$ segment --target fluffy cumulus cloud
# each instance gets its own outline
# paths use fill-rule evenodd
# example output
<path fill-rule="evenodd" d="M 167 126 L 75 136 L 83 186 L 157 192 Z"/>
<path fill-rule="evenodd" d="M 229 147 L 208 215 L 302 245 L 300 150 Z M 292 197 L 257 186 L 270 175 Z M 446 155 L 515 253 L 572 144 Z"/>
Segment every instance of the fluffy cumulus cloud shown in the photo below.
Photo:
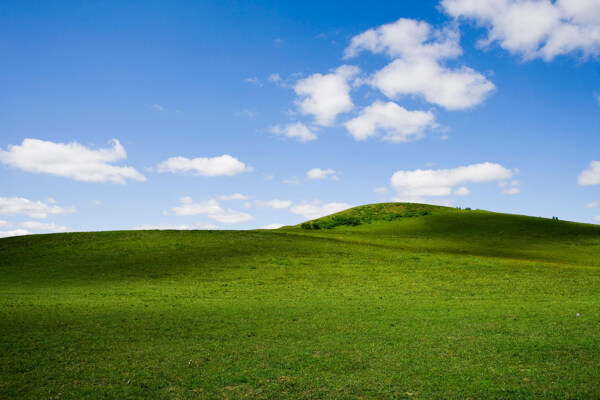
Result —
<path fill-rule="evenodd" d="M 435 32 L 427 22 L 402 18 L 392 23 L 386 24 L 379 27 L 370 29 L 352 38 L 350 46 L 345 49 L 345 58 L 353 58 L 363 51 L 368 51 L 375 54 L 385 54 L 391 57 L 410 58 L 424 58 L 439 59 L 456 57 L 463 54 L 459 44 L 459 36 L 456 30 L 446 29 Z"/>
<path fill-rule="evenodd" d="M 333 179 L 337 179 L 337 172 L 332 169 L 328 169 L 314 168 L 308 171 L 307 170 L 306 176 L 308 180 L 323 180 L 329 178 Z"/>
<path fill-rule="evenodd" d="M 512 177 L 512 171 L 498 164 L 491 163 L 487 163 L 474 164 L 467 166 L 458 167 L 453 169 L 431 169 L 423 170 L 419 169 L 412 171 L 398 171 L 394 173 L 391 179 L 391 186 L 397 191 L 399 200 L 416 201 L 425 197 L 437 197 L 448 196 L 454 193 L 456 195 L 464 195 L 468 194 L 468 188 L 462 185 L 469 183 L 477 183 L 506 180 Z"/>
<path fill-rule="evenodd" d="M 91 149 L 76 142 L 64 143 L 58 143 L 34 139 L 24 139 L 21 145 L 10 145 L 7 150 L 0 149 L 0 162 L 27 172 L 49 174 L 87 182 L 107 182 L 119 184 L 123 184 L 129 179 L 140 181 L 146 180 L 142 174 L 132 167 L 111 165 L 127 158 L 126 151 L 117 139 L 112 139 L 109 143 L 110 147 L 102 149 Z"/>
<path fill-rule="evenodd" d="M 372 105 L 364 108 L 358 116 L 346 122 L 345 125 L 349 133 L 357 140 L 361 141 L 375 136 L 382 135 L 383 140 L 387 140 L 393 142 L 405 142 L 412 138 L 419 138 L 426 128 L 435 126 L 435 118 L 432 112 L 418 111 L 409 111 L 402 107 L 392 102 L 385 103 L 380 101 L 375 101 Z"/>
<path fill-rule="evenodd" d="M 377 54 L 384 54 L 395 60 L 366 80 L 370 85 L 378 89 L 389 98 L 393 99 L 403 95 L 415 95 L 423 98 L 430 103 L 439 105 L 450 110 L 467 109 L 482 103 L 495 87 L 485 76 L 468 67 L 452 69 L 443 64 L 444 60 L 456 58 L 463 53 L 459 43 L 459 33 L 453 29 L 436 30 L 425 22 L 402 18 L 395 22 L 368 30 L 354 37 L 345 52 L 346 58 L 355 57 L 362 51 L 368 51 Z"/>
<path fill-rule="evenodd" d="M 306 219 L 315 219 L 324 216 L 342 211 L 354 206 L 350 205 L 350 204 L 333 202 L 329 203 L 324 203 L 318 199 L 313 201 L 295 205 L 289 209 L 294 214 L 300 215 Z"/>
<path fill-rule="evenodd" d="M 549 61 L 558 56 L 576 53 L 585 56 L 598 56 L 600 52 L 600 3 L 596 0 L 557 0 L 553 2 L 549 0 L 442 0 L 441 6 L 451 16 L 472 21 L 488 30 L 488 37 L 480 41 L 480 45 L 487 46 L 496 42 L 504 49 L 514 54 L 518 54 L 526 60 L 540 58 Z"/>
<path fill-rule="evenodd" d="M 360 71 L 356 66 L 342 65 L 331 73 L 325 75 L 318 73 L 298 81 L 294 86 L 294 90 L 299 97 L 297 102 L 299 110 L 302 114 L 314 116 L 315 124 L 323 126 L 331 126 L 335 121 L 338 114 L 352 110 L 354 105 L 350 96 L 350 87 L 349 83 Z"/>
<path fill-rule="evenodd" d="M 180 205 L 172 208 L 171 210 L 175 215 L 182 216 L 205 215 L 209 218 L 222 223 L 229 224 L 233 224 L 247 222 L 254 219 L 250 214 L 229 209 L 223 209 L 217 199 L 212 199 L 200 202 L 194 202 L 191 197 L 183 197 L 179 199 Z"/>
<path fill-rule="evenodd" d="M 252 171 L 252 167 L 248 166 L 236 158 L 229 155 L 217 156 L 219 157 L 205 158 L 200 157 L 192 159 L 184 157 L 172 157 L 158 164 L 157 168 L 158 172 L 181 173 L 191 172 L 199 176 L 215 177 L 216 176 L 233 176 L 244 172 L 248 172 Z"/>
<path fill-rule="evenodd" d="M 75 212 L 77 210 L 73 207 L 61 207 L 57 205 L 50 205 L 40 201 L 32 201 L 28 199 L 19 197 L 14 197 L 8 198 L 0 197 L 0 215 L 25 215 L 32 218 L 41 219 L 47 218 L 50 215 L 62 215 Z"/>
<path fill-rule="evenodd" d="M 291 138 L 296 139 L 301 142 L 305 142 L 310 141 L 317 139 L 317 135 L 308 127 L 304 124 L 300 122 L 296 122 L 282 127 L 278 125 L 270 128 L 270 132 L 276 135 L 285 136 Z"/>
<path fill-rule="evenodd" d="M 259 207 L 265 207 L 273 209 L 284 209 L 288 208 L 292 205 L 292 201 L 288 200 L 272 199 L 273 200 L 264 201 L 258 200 L 254 202 L 254 206 L 255 205 Z"/>
<path fill-rule="evenodd" d="M 582 186 L 596 185 L 600 185 L 600 161 L 592 161 L 588 169 L 584 170 L 578 177 L 578 184 Z"/>

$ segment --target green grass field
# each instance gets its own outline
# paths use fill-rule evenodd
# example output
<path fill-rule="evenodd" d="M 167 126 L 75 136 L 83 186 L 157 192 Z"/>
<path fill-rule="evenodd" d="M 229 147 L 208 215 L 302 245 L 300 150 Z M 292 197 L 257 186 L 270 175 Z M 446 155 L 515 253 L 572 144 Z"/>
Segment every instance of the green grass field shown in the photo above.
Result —
<path fill-rule="evenodd" d="M 0 399 L 160 398 L 255 399 L 450 399 L 454 398 L 495 399 L 529 398 L 600 399 L 600 226 L 512 215 L 420 205 L 382 204 L 345 211 L 342 218 L 315 221 L 349 221 L 357 226 L 340 225 L 332 229 L 304 229 L 299 226 L 270 231 L 134 231 L 37 235 L 0 239 Z"/>

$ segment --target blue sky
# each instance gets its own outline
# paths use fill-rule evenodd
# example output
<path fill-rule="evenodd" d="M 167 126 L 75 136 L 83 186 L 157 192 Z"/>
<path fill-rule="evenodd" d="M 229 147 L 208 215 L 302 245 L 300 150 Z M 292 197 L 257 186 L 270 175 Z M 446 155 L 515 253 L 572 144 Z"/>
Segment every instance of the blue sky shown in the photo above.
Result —
<path fill-rule="evenodd" d="M 598 0 L 448 1 L 380 1 L 376 7 L 357 1 L 68 2 L 2 2 L 0 15 L 0 237 L 28 233 L 149 228 L 245 229 L 296 223 L 351 206 L 384 201 L 415 201 L 596 223 L 600 223 L 600 6 Z"/>

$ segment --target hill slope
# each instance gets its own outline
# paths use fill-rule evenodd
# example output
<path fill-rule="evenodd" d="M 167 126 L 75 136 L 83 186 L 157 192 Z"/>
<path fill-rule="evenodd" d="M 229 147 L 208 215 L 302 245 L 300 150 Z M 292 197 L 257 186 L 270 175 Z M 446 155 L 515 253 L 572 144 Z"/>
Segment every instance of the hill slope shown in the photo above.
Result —
<path fill-rule="evenodd" d="M 353 242 L 394 247 L 400 249 L 444 253 L 470 254 L 494 257 L 539 260 L 600 266 L 600 225 L 585 224 L 534 217 L 497 213 L 481 210 L 460 209 L 422 204 L 406 203 L 380 203 L 352 208 L 333 215 L 306 222 L 295 227 L 286 227 L 281 229 L 291 233 L 302 229 L 304 234 Z M 338 223 L 345 221 L 354 222 L 348 224 Z"/>
<path fill-rule="evenodd" d="M 389 213 L 424 209 L 419 205 L 391 205 L 350 210 L 343 213 L 366 219 L 359 225 L 316 230 L 290 226 L 276 231 L 155 231 L 73 233 L 17 237 L 0 240 L 0 397 L 5 398 L 349 398 L 600 398 L 600 340 L 597 334 L 600 297 L 600 227 L 537 218 L 427 206 L 427 215 L 390 217 Z"/>

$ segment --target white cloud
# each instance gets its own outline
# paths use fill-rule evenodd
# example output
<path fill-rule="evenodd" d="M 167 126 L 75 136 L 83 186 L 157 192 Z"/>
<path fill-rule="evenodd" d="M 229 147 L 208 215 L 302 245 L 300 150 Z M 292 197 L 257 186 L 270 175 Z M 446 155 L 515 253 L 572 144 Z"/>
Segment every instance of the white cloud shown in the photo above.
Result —
<path fill-rule="evenodd" d="M 206 215 L 210 218 L 222 223 L 231 224 L 241 223 L 250 221 L 254 219 L 252 216 L 246 213 L 233 210 L 229 209 L 225 209 L 218 213 Z"/>
<path fill-rule="evenodd" d="M 502 180 L 511 178 L 512 172 L 508 169 L 500 165 L 486 162 L 452 169 L 424 170 L 419 169 L 412 171 L 406 171 L 402 170 L 394 173 L 391 179 L 391 184 L 398 194 L 398 198 L 408 201 L 418 201 L 424 197 L 439 197 L 451 195 L 454 187 L 470 182 L 477 183 Z M 455 194 L 466 194 L 462 188 L 459 188 Z"/>
<path fill-rule="evenodd" d="M 578 177 L 578 184 L 582 186 L 595 185 L 600 185 L 600 161 L 592 161 L 588 169 L 584 170 Z"/>
<path fill-rule="evenodd" d="M 277 223 L 273 223 L 265 226 L 259 229 L 277 229 L 282 227 L 283 226 L 285 225 Z"/>
<path fill-rule="evenodd" d="M 28 172 L 49 174 L 89 182 L 107 182 L 119 184 L 124 184 L 128 178 L 140 181 L 147 180 L 141 173 L 131 167 L 114 166 L 110 164 L 127 158 L 126 151 L 117 139 L 113 139 L 108 143 L 113 147 L 95 150 L 86 147 L 76 142 L 66 143 L 57 143 L 35 139 L 24 139 L 21 145 L 9 145 L 7 151 L 0 149 L 0 162 Z"/>
<path fill-rule="evenodd" d="M 439 105 L 450 110 L 466 109 L 482 103 L 495 87 L 486 77 L 470 68 L 466 67 L 451 69 L 442 64 L 442 60 L 455 58 L 462 54 L 459 42 L 459 33 L 453 29 L 434 30 L 428 23 L 409 19 L 399 19 L 398 21 L 368 30 L 354 37 L 345 52 L 346 57 L 354 57 L 364 50 L 377 54 L 382 53 L 396 59 L 365 81 L 372 86 L 377 88 L 386 96 L 393 99 L 403 95 L 415 95 L 423 97 L 428 102 Z"/>
<path fill-rule="evenodd" d="M 158 172 L 183 173 L 191 171 L 195 173 L 195 175 L 211 177 L 218 176 L 233 176 L 244 172 L 248 172 L 252 171 L 252 167 L 248 166 L 236 158 L 229 155 L 223 155 L 218 157 L 206 158 L 199 157 L 192 159 L 181 157 L 172 157 L 158 164 L 157 168 Z"/>
<path fill-rule="evenodd" d="M 236 200 L 244 200 L 248 198 L 249 197 L 239 193 L 234 193 L 236 194 L 228 195 L 222 195 L 216 196 L 216 199 L 219 200 L 227 201 Z"/>
<path fill-rule="evenodd" d="M 251 215 L 230 209 L 223 209 L 215 198 L 201 202 L 194 202 L 191 197 L 183 197 L 179 199 L 180 205 L 171 209 L 174 214 L 180 216 L 206 215 L 207 217 L 222 223 L 231 224 L 246 222 L 250 221 L 254 219 Z"/>
<path fill-rule="evenodd" d="M 254 110 L 248 109 L 243 109 L 237 113 L 235 114 L 238 116 L 246 116 L 249 118 L 254 118 L 257 114 Z"/>
<path fill-rule="evenodd" d="M 586 56 L 598 56 L 600 52 L 600 3 L 596 0 L 557 0 L 553 2 L 545 0 L 442 0 L 442 6 L 448 14 L 454 17 L 475 21 L 478 26 L 485 27 L 488 31 L 488 37 L 478 43 L 482 46 L 488 46 L 494 42 L 498 42 L 500 46 L 511 53 L 520 55 L 526 60 L 541 58 L 549 62 L 557 56 L 576 53 Z"/>
<path fill-rule="evenodd" d="M 175 215 L 184 216 L 188 216 L 202 214 L 215 214 L 221 212 L 222 210 L 217 200 L 213 199 L 206 201 L 197 203 L 193 202 L 192 197 L 183 197 L 178 200 L 181 205 L 173 208 L 172 209 Z"/>
<path fill-rule="evenodd" d="M 44 231 L 51 232 L 64 232 L 69 229 L 65 226 L 58 225 L 54 223 L 44 223 L 37 221 L 11 222 L 0 220 L 0 228 L 24 228 L 30 230 Z"/>
<path fill-rule="evenodd" d="M 298 178 L 296 177 L 292 177 L 284 180 L 282 180 L 282 183 L 292 185 L 299 185 L 300 182 Z"/>
<path fill-rule="evenodd" d="M 76 212 L 75 207 L 64 208 L 57 205 L 49 205 L 39 201 L 33 201 L 23 198 L 16 197 L 8 198 L 0 197 L 0 215 L 25 215 L 32 218 L 43 219 L 48 217 L 48 215 L 61 215 Z"/>
<path fill-rule="evenodd" d="M 499 187 L 502 188 L 501 193 L 504 195 L 512 195 L 520 193 L 520 190 L 518 186 L 520 186 L 520 182 L 516 180 L 512 180 L 510 183 L 507 181 L 499 181 L 498 184 Z"/>
<path fill-rule="evenodd" d="M 336 176 L 337 172 L 335 170 L 331 169 L 326 169 L 326 170 L 319 168 L 314 168 L 308 171 L 307 171 L 306 175 L 307 179 L 312 180 L 321 180 L 329 178 L 335 179 L 338 177 Z"/>
<path fill-rule="evenodd" d="M 517 187 L 511 187 L 502 190 L 501 193 L 505 195 L 512 195 L 520 193 L 520 189 Z"/>
<path fill-rule="evenodd" d="M 374 189 L 374 192 L 378 194 L 387 194 L 389 190 L 385 187 L 378 187 Z"/>
<path fill-rule="evenodd" d="M 24 229 L 15 229 L 17 230 L 4 231 L 0 231 L 0 238 L 10 237 L 15 236 L 19 236 L 33 234 L 29 231 Z"/>
<path fill-rule="evenodd" d="M 155 111 L 161 112 L 165 110 L 165 109 L 162 105 L 158 104 L 152 104 L 154 105 L 150 105 L 149 108 Z"/>
<path fill-rule="evenodd" d="M 297 139 L 301 142 L 311 141 L 317 139 L 317 137 L 307 126 L 300 122 L 298 122 L 293 124 L 289 124 L 284 127 L 277 126 L 271 127 L 270 132 L 276 135 L 281 135 Z"/>
<path fill-rule="evenodd" d="M 269 75 L 268 80 L 270 82 L 277 82 L 281 81 L 281 77 L 278 73 L 274 73 L 274 74 Z"/>
<path fill-rule="evenodd" d="M 36 221 L 27 221 L 23 222 L 20 222 L 16 224 L 21 227 L 26 229 L 43 231 L 58 232 L 65 232 L 69 229 L 66 226 L 58 225 L 54 223 L 43 223 Z"/>
<path fill-rule="evenodd" d="M 294 87 L 295 92 L 301 98 L 297 101 L 300 113 L 314 116 L 315 120 L 315 124 L 323 126 L 332 126 L 338 114 L 349 111 L 353 108 L 354 105 L 350 96 L 350 87 L 348 82 L 354 78 L 360 71 L 358 67 L 346 65 L 338 67 L 333 73 L 324 75 L 317 73 L 298 81 Z"/>
<path fill-rule="evenodd" d="M 262 86 L 262 84 L 259 79 L 258 77 L 253 77 L 249 78 L 246 78 L 245 81 L 249 83 L 255 84 L 261 86 Z"/>
<path fill-rule="evenodd" d="M 466 187 L 460 187 L 454 191 L 454 195 L 459 196 L 465 196 L 469 194 L 470 194 L 470 190 Z"/>
<path fill-rule="evenodd" d="M 363 50 L 376 54 L 384 53 L 391 57 L 441 59 L 457 57 L 463 53 L 459 43 L 459 36 L 457 30 L 446 29 L 435 32 L 427 22 L 402 18 L 392 23 L 386 24 L 379 27 L 370 29 L 352 38 L 350 46 L 345 51 L 345 58 L 351 58 L 356 56 Z"/>
<path fill-rule="evenodd" d="M 600 200 L 596 201 L 594 201 L 589 203 L 584 206 L 587 208 L 598 208 L 596 207 L 600 206 Z"/>
<path fill-rule="evenodd" d="M 219 228 L 217 225 L 200 223 L 195 224 L 191 225 L 185 224 L 177 224 L 159 223 L 157 224 L 150 224 L 138 226 L 131 229 L 136 230 L 214 230 Z"/>
<path fill-rule="evenodd" d="M 486 77 L 470 68 L 466 67 L 459 69 L 451 70 L 441 66 L 436 60 L 426 59 L 409 60 L 403 59 L 397 59 L 376 73 L 371 80 L 372 85 L 380 90 L 388 97 L 393 99 L 399 96 L 413 94 L 421 96 L 428 102 L 439 105 L 449 110 L 467 109 L 482 103 L 495 87 Z"/>
<path fill-rule="evenodd" d="M 599 222 L 600 222 L 600 215 L 594 217 L 594 221 Z"/>
<path fill-rule="evenodd" d="M 354 206 L 350 205 L 350 204 L 333 202 L 329 203 L 324 203 L 319 200 L 314 200 L 313 202 L 294 205 L 290 210 L 293 214 L 302 215 L 306 219 L 312 220 L 320 217 L 339 212 Z"/>
<path fill-rule="evenodd" d="M 259 207 L 266 207 L 274 209 L 283 209 L 288 208 L 292 205 L 292 201 L 288 200 L 272 199 L 274 200 L 262 201 L 258 200 L 254 202 L 255 205 Z"/>
<path fill-rule="evenodd" d="M 393 142 L 404 142 L 412 138 L 419 138 L 427 127 L 436 127 L 434 113 L 421 111 L 409 111 L 402 107 L 392 102 L 384 103 L 376 100 L 372 105 L 367 107 L 361 111 L 360 115 L 346 122 L 345 125 L 351 135 L 357 140 L 365 140 L 370 137 L 379 135 L 383 133 L 383 139 Z"/>

